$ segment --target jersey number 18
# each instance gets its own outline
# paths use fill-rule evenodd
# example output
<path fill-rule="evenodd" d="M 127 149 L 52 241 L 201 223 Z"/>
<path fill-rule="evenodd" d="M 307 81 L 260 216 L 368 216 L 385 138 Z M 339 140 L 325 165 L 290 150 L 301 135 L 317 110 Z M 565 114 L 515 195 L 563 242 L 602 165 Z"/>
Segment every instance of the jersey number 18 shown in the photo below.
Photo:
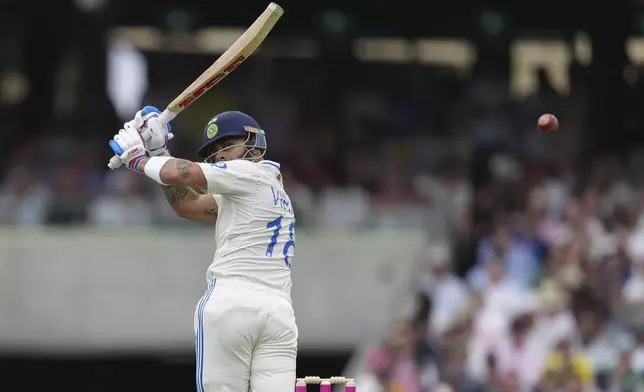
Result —
<path fill-rule="evenodd" d="M 269 244 L 266 251 L 266 256 L 272 257 L 274 248 L 277 243 L 280 232 L 282 225 L 283 216 L 281 216 L 276 219 L 267 223 L 266 228 L 273 228 L 273 235 Z M 284 257 L 284 262 L 290 269 L 290 265 L 288 256 L 288 252 L 290 248 L 295 246 L 294 237 L 294 233 L 295 223 L 293 222 L 288 225 L 289 233 L 289 239 L 284 245 L 282 253 Z"/>

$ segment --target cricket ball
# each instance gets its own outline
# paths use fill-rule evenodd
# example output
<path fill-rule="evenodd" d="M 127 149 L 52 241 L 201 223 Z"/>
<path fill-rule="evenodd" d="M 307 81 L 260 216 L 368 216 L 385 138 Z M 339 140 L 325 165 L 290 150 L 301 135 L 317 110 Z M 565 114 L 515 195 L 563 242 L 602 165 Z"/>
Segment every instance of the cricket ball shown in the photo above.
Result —
<path fill-rule="evenodd" d="M 545 133 L 549 133 L 557 131 L 559 127 L 559 122 L 556 116 L 549 114 L 544 114 L 539 117 L 537 124 L 537 127 L 540 132 Z"/>

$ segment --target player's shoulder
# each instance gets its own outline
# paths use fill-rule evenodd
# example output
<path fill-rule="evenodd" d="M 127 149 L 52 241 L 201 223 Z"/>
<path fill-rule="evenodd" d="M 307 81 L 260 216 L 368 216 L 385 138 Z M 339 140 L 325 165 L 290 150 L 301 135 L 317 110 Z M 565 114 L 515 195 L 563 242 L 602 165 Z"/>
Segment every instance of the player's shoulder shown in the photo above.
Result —
<path fill-rule="evenodd" d="M 246 175 L 255 177 L 267 174 L 271 176 L 280 175 L 280 164 L 274 161 L 264 160 L 258 162 L 242 159 L 235 159 L 237 160 L 223 161 L 211 164 L 209 164 L 215 168 L 223 170 L 231 171 L 231 174 Z"/>
<path fill-rule="evenodd" d="M 266 160 L 259 161 L 257 162 L 248 160 L 240 159 L 235 160 L 226 162 L 228 165 L 232 165 L 235 168 L 257 173 L 260 172 L 265 172 L 266 170 L 280 172 L 280 164 L 274 161 Z"/>
<path fill-rule="evenodd" d="M 247 160 L 241 159 L 236 159 L 234 160 L 226 161 L 222 161 L 214 163 L 208 163 L 209 166 L 217 169 L 226 170 L 236 172 L 245 172 L 252 171 L 254 167 L 253 163 Z"/>
<path fill-rule="evenodd" d="M 260 168 L 267 176 L 267 178 L 271 178 L 270 182 L 277 180 L 282 185 L 282 177 L 280 164 L 274 161 L 267 160 L 263 160 L 256 163 Z"/>
<path fill-rule="evenodd" d="M 280 168 L 280 164 L 278 162 L 269 160 L 254 161 L 246 159 L 233 159 L 235 160 L 223 161 L 211 164 L 214 166 L 222 166 L 231 165 L 239 167 L 262 167 L 262 165 L 266 165 L 271 166 L 278 169 Z"/>
<path fill-rule="evenodd" d="M 263 169 L 268 169 L 280 171 L 281 167 L 279 163 L 274 161 L 268 160 L 263 160 L 256 163 Z"/>

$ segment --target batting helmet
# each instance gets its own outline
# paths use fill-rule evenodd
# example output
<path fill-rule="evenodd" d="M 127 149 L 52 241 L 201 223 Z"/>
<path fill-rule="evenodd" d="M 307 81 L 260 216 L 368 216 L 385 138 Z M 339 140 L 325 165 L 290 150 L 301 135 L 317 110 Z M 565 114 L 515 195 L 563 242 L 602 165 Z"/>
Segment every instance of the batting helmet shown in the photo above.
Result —
<path fill-rule="evenodd" d="M 226 138 L 255 136 L 255 146 L 248 146 L 266 150 L 266 141 L 265 134 L 258 123 L 250 116 L 240 111 L 228 111 L 219 114 L 211 119 L 206 125 L 204 129 L 202 146 L 198 149 L 197 154 L 204 159 L 208 158 L 209 154 L 209 150 L 216 142 Z"/>

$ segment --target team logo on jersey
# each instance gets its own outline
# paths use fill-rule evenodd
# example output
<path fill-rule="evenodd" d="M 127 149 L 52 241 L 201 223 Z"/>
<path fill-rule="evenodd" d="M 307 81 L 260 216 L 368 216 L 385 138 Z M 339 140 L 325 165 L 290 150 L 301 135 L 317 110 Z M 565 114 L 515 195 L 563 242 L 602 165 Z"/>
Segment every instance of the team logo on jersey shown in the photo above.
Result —
<path fill-rule="evenodd" d="M 226 162 L 222 161 L 221 161 L 213 164 L 211 165 L 217 167 L 221 169 L 226 169 L 227 167 L 227 166 Z"/>
<path fill-rule="evenodd" d="M 213 139 L 217 134 L 219 130 L 218 126 L 214 121 L 216 121 L 216 117 L 211 124 L 210 124 L 207 126 L 206 135 L 208 139 Z"/>

